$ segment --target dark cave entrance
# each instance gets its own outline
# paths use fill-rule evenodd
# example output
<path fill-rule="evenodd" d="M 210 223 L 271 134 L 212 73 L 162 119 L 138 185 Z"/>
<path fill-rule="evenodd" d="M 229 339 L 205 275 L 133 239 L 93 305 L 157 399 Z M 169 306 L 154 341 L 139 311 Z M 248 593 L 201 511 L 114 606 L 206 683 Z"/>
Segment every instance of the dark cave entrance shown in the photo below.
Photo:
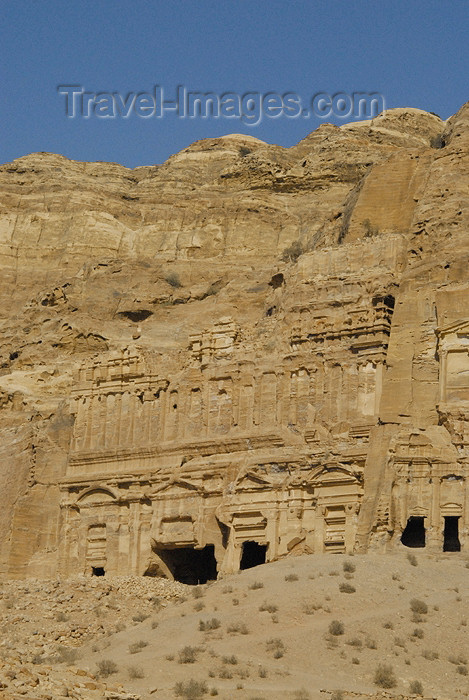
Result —
<path fill-rule="evenodd" d="M 267 545 L 261 545 L 254 541 L 245 541 L 242 546 L 242 553 L 240 565 L 240 569 L 243 570 L 251 568 L 265 563 L 266 559 Z"/>
<path fill-rule="evenodd" d="M 105 576 L 105 571 L 104 567 L 92 567 L 92 576 Z"/>
<path fill-rule="evenodd" d="M 419 517 L 413 516 L 408 519 L 406 527 L 402 533 L 401 542 L 406 546 L 412 548 L 421 548 L 425 547 L 425 534 L 426 534 L 424 522 L 424 517 Z"/>
<path fill-rule="evenodd" d="M 445 522 L 444 527 L 444 536 L 443 551 L 448 552 L 459 552 L 461 548 L 459 537 L 459 528 L 458 526 L 459 516 L 447 516 L 443 518 Z"/>
<path fill-rule="evenodd" d="M 157 553 L 169 569 L 175 580 L 185 584 L 192 585 L 204 584 L 208 581 L 217 579 L 217 564 L 214 553 L 214 545 L 208 545 L 201 549 L 196 549 L 190 547 L 167 549 L 158 549 Z"/>

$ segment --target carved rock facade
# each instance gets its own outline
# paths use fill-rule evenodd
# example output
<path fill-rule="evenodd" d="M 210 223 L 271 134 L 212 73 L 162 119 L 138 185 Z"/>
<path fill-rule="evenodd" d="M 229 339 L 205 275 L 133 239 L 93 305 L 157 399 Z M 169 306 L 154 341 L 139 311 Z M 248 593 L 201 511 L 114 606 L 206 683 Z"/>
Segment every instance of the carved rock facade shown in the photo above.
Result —
<path fill-rule="evenodd" d="M 1 573 L 11 576 L 88 573 L 162 575 L 193 583 L 297 553 L 368 551 L 405 545 L 457 552 L 469 547 L 469 286 L 467 282 L 469 207 L 469 112 L 466 106 L 447 123 L 417 110 L 396 110 L 367 124 L 323 128 L 293 149 L 278 149 L 241 136 L 199 143 L 156 169 L 137 169 L 122 211 L 117 211 L 114 193 L 124 187 L 124 176 L 115 165 L 101 183 L 102 211 L 80 235 L 101 235 L 93 261 L 65 276 L 66 255 L 52 265 L 48 243 L 43 254 L 55 286 L 28 291 L 24 269 L 13 305 L 16 315 L 2 333 L 8 353 L 0 380 L 3 451 L 0 473 L 7 505 L 2 517 Z M 163 231 L 169 218 L 155 219 L 150 207 L 152 186 L 169 201 L 171 188 L 179 235 Z M 114 243 L 120 230 L 119 250 L 103 258 L 104 237 Z M 23 250 L 25 270 L 32 264 L 31 253 Z M 146 239 L 152 240 L 151 256 L 142 253 Z M 10 236 L 11 212 L 3 229 Z M 132 211 L 142 219 L 132 225 Z M 7 295 L 12 272 L 2 290 Z"/>

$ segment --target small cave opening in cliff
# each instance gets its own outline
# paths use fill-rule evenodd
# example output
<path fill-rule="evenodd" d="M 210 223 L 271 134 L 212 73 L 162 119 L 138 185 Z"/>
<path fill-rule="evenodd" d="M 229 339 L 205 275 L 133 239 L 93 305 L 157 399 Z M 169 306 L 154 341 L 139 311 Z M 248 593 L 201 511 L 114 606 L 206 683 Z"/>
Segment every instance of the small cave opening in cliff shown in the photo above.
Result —
<path fill-rule="evenodd" d="M 105 571 L 104 567 L 92 567 L 92 576 L 99 576 L 97 577 L 105 576 Z"/>
<path fill-rule="evenodd" d="M 425 547 L 426 538 L 426 534 L 424 522 L 424 517 L 413 516 L 408 519 L 407 524 L 402 534 L 401 541 L 405 546 L 412 548 L 421 548 Z"/>
<path fill-rule="evenodd" d="M 262 545 L 255 541 L 245 541 L 242 546 L 242 553 L 240 565 L 241 570 L 252 568 L 265 563 L 266 559 L 267 545 Z"/>
<path fill-rule="evenodd" d="M 204 584 L 210 581 L 217 579 L 217 564 L 214 553 L 214 545 L 208 545 L 201 549 L 196 549 L 192 547 L 187 547 L 168 549 L 158 549 L 157 553 L 166 565 L 170 571 L 175 580 L 188 585 L 193 585 Z"/>
<path fill-rule="evenodd" d="M 444 519 L 444 534 L 443 551 L 448 552 L 459 552 L 461 548 L 459 537 L 459 517 L 455 516 L 446 516 Z"/>

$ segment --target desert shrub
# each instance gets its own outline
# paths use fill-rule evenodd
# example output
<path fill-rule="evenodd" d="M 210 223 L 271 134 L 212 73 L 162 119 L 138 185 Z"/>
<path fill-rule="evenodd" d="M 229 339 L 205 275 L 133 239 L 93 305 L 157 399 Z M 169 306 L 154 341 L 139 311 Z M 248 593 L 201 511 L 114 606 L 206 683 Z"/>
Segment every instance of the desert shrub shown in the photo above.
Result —
<path fill-rule="evenodd" d="M 332 570 L 329 572 L 329 576 L 339 576 L 339 572 L 336 570 Z"/>
<path fill-rule="evenodd" d="M 56 658 L 58 663 L 63 663 L 66 665 L 70 665 L 75 663 L 79 656 L 78 649 L 64 646 L 60 645 L 57 650 L 57 654 Z"/>
<path fill-rule="evenodd" d="M 149 616 L 149 615 L 142 612 L 140 612 L 131 617 L 134 622 L 142 622 L 146 620 Z"/>
<path fill-rule="evenodd" d="M 344 696 L 343 691 L 339 691 L 339 690 L 333 693 L 330 699 L 331 700 L 344 700 Z"/>
<path fill-rule="evenodd" d="M 360 663 L 359 659 L 357 658 L 359 657 L 352 657 L 351 662 L 355 665 L 359 665 Z"/>
<path fill-rule="evenodd" d="M 264 585 L 262 582 L 258 581 L 254 581 L 253 583 L 249 585 L 249 589 L 251 590 L 255 590 L 260 589 L 264 587 Z"/>
<path fill-rule="evenodd" d="M 137 666 L 129 666 L 128 669 L 128 675 L 130 680 L 132 680 L 144 678 L 144 672 L 142 668 Z"/>
<path fill-rule="evenodd" d="M 379 664 L 375 672 L 374 679 L 374 684 L 380 687 L 388 689 L 395 687 L 397 685 L 397 681 L 392 666 L 387 664 Z"/>
<path fill-rule="evenodd" d="M 467 657 L 461 654 L 457 655 L 459 656 L 451 655 L 447 658 L 450 662 L 456 665 L 462 664 L 466 665 L 468 662 Z"/>
<path fill-rule="evenodd" d="M 402 648 L 405 648 L 405 644 L 404 640 L 400 637 L 395 637 L 394 640 L 394 644 Z"/>
<path fill-rule="evenodd" d="M 279 621 L 278 615 L 274 613 L 274 614 L 271 615 L 271 619 L 273 623 L 277 624 Z"/>
<path fill-rule="evenodd" d="M 115 625 L 115 629 L 116 633 L 118 633 L 125 630 L 126 629 L 126 625 L 124 623 L 120 622 Z"/>
<path fill-rule="evenodd" d="M 233 598 L 232 601 L 233 606 L 238 606 L 239 604 L 239 599 L 237 598 Z"/>
<path fill-rule="evenodd" d="M 133 643 L 129 645 L 129 651 L 132 655 L 139 652 L 148 645 L 148 642 L 147 642 L 143 640 L 139 640 L 139 641 Z"/>
<path fill-rule="evenodd" d="M 355 637 L 346 641 L 346 644 L 356 648 L 361 648 L 363 644 L 362 641 L 359 637 Z"/>
<path fill-rule="evenodd" d="M 424 637 L 424 631 L 420 628 L 415 628 L 412 634 L 412 636 L 416 638 L 421 639 Z"/>
<path fill-rule="evenodd" d="M 369 219 L 365 219 L 362 223 L 365 233 L 365 237 L 371 237 L 376 236 L 379 232 L 379 230 L 377 226 L 373 226 L 370 221 Z"/>
<path fill-rule="evenodd" d="M 217 676 L 221 679 L 232 679 L 233 675 L 231 671 L 225 667 L 222 667 L 219 671 Z"/>
<path fill-rule="evenodd" d="M 286 650 L 285 646 L 282 640 L 278 638 L 272 638 L 266 641 L 266 650 L 273 653 L 274 658 L 281 658 L 284 654 Z"/>
<path fill-rule="evenodd" d="M 205 605 L 203 601 L 197 601 L 194 606 L 194 611 L 198 612 L 202 611 L 205 607 Z"/>
<path fill-rule="evenodd" d="M 431 661 L 435 660 L 439 658 L 439 653 L 432 650 L 427 649 L 422 652 L 422 656 L 426 659 Z"/>
<path fill-rule="evenodd" d="M 309 700 L 311 697 L 310 693 L 306 690 L 304 689 L 300 689 L 295 691 L 293 696 L 294 700 Z"/>
<path fill-rule="evenodd" d="M 425 614 L 428 612 L 428 608 L 427 604 L 423 601 L 414 598 L 410 602 L 410 607 L 412 612 L 418 614 Z"/>
<path fill-rule="evenodd" d="M 343 563 L 343 571 L 349 573 L 353 573 L 356 571 L 356 567 L 354 563 L 348 560 Z"/>
<path fill-rule="evenodd" d="M 222 662 L 223 664 L 236 665 L 238 664 L 238 660 L 236 656 L 234 655 L 230 655 L 232 656 L 223 656 L 222 658 Z"/>
<path fill-rule="evenodd" d="M 266 678 L 268 674 L 267 669 L 264 668 L 266 667 L 259 667 L 258 672 L 259 677 L 262 678 Z"/>
<path fill-rule="evenodd" d="M 211 618 L 210 620 L 202 621 L 204 620 L 199 620 L 199 631 L 206 631 L 215 630 L 219 628 L 220 628 L 221 624 L 220 620 L 217 618 Z"/>
<path fill-rule="evenodd" d="M 222 593 L 226 594 L 227 593 L 232 593 L 233 591 L 233 587 L 231 586 L 226 586 L 222 589 Z"/>
<path fill-rule="evenodd" d="M 113 674 L 117 673 L 118 669 L 117 664 L 113 661 L 108 659 L 104 659 L 99 661 L 97 665 L 98 667 L 98 675 L 103 678 L 106 678 Z"/>
<path fill-rule="evenodd" d="M 57 623 L 58 622 L 66 622 L 70 619 L 69 618 L 63 611 L 59 611 L 56 616 Z"/>
<path fill-rule="evenodd" d="M 278 611 L 278 606 L 274 604 L 268 604 L 265 602 L 259 607 L 259 611 L 266 611 L 270 613 L 274 613 Z"/>
<path fill-rule="evenodd" d="M 218 689 L 216 687 L 212 687 L 210 690 L 210 696 L 217 696 L 218 694 Z"/>
<path fill-rule="evenodd" d="M 383 624 L 383 628 L 393 630 L 394 628 L 394 626 L 392 622 L 388 621 L 384 623 Z"/>
<path fill-rule="evenodd" d="M 245 635 L 249 634 L 249 630 L 245 623 L 231 623 L 227 628 L 227 632 L 232 634 L 236 634 L 237 633 Z"/>
<path fill-rule="evenodd" d="M 409 690 L 411 694 L 418 695 L 422 696 L 424 691 L 423 690 L 423 686 L 421 682 L 417 680 L 415 680 L 410 682 L 409 686 Z"/>
<path fill-rule="evenodd" d="M 299 240 L 296 240 L 289 246 L 285 248 L 282 254 L 282 260 L 285 262 L 296 262 L 301 255 L 305 252 L 305 248 Z"/>
<path fill-rule="evenodd" d="M 468 675 L 468 671 L 467 666 L 460 664 L 462 665 L 457 666 L 457 672 L 462 675 L 466 676 Z"/>
<path fill-rule="evenodd" d="M 178 658 L 178 662 L 181 664 L 195 663 L 197 658 L 198 648 L 190 646 L 185 646 L 179 651 Z"/>
<path fill-rule="evenodd" d="M 375 640 L 369 637 L 366 637 L 365 642 L 365 646 L 369 649 L 377 649 L 377 644 Z"/>
<path fill-rule="evenodd" d="M 290 573 L 290 574 L 285 575 L 284 580 L 287 582 L 291 582 L 298 581 L 298 575 L 294 573 Z"/>
<path fill-rule="evenodd" d="M 407 553 L 407 558 L 409 562 L 412 566 L 416 566 L 418 565 L 418 561 L 415 555 L 411 553 Z"/>
<path fill-rule="evenodd" d="M 352 593 L 356 592 L 356 588 L 352 585 L 351 584 L 342 582 L 339 586 L 339 588 L 340 592 L 347 593 Z"/>
<path fill-rule="evenodd" d="M 334 620 L 330 623 L 329 628 L 329 633 L 334 636 L 339 636 L 344 634 L 344 624 L 342 621 Z"/>
<path fill-rule="evenodd" d="M 180 288 L 182 285 L 181 280 L 180 282 L 179 275 L 175 272 L 170 272 L 165 276 L 165 280 L 168 284 L 174 288 Z"/>
<path fill-rule="evenodd" d="M 208 693 L 208 687 L 205 681 L 198 681 L 191 679 L 186 682 L 181 681 L 176 683 L 174 690 L 175 697 L 181 697 L 187 700 L 198 700 Z"/>
<path fill-rule="evenodd" d="M 197 586 L 192 589 L 192 594 L 195 599 L 198 599 L 204 596 L 204 592 L 202 588 L 199 586 Z"/>

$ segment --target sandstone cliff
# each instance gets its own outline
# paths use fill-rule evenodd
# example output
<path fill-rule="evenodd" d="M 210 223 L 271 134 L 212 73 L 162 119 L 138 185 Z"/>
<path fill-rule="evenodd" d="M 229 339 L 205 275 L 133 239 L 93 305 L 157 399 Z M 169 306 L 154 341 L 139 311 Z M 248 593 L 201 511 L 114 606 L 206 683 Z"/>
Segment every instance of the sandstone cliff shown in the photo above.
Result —
<path fill-rule="evenodd" d="M 115 164 L 74 162 L 50 153 L 32 154 L 0 167 L 0 494 L 0 573 L 11 576 L 90 572 L 156 574 L 200 580 L 259 561 L 297 553 L 392 547 L 402 540 L 438 548 L 467 547 L 469 520 L 466 411 L 469 399 L 467 232 L 469 105 L 446 122 L 417 109 L 394 109 L 372 120 L 339 127 L 324 125 L 289 150 L 237 134 L 198 142 L 158 166 L 128 169 Z"/>

